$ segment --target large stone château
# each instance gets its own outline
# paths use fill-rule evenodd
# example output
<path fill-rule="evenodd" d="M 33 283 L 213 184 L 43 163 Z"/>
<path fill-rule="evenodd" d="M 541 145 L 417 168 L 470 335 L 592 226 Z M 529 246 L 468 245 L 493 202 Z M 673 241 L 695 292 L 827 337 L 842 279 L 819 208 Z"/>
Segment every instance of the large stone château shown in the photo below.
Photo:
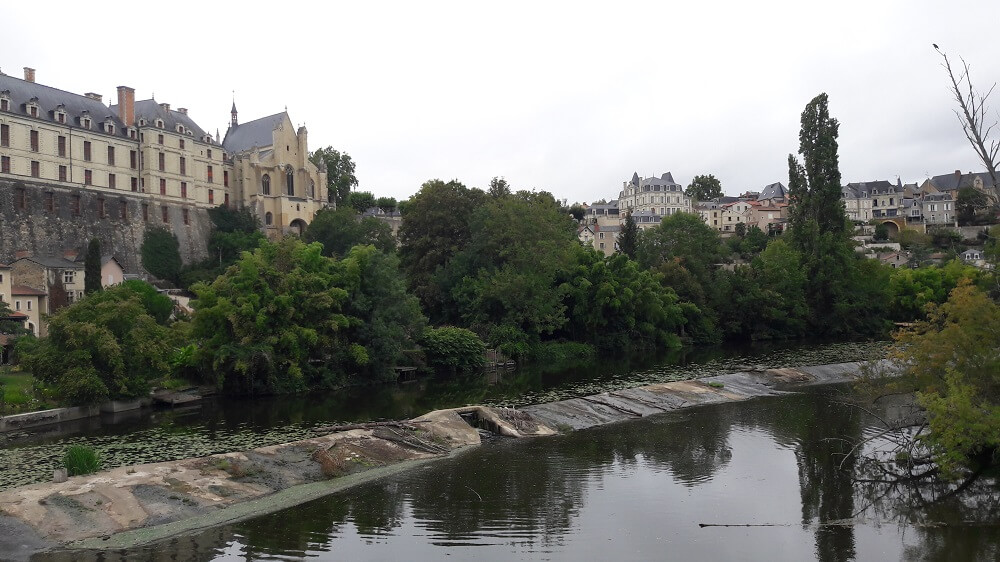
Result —
<path fill-rule="evenodd" d="M 106 106 L 98 93 L 80 95 L 36 83 L 34 70 L 26 67 L 23 79 L 0 73 L 0 262 L 10 262 L 25 255 L 62 255 L 68 250 L 82 248 L 92 236 L 100 239 L 106 252 L 115 254 L 128 271 L 139 271 L 139 251 L 146 228 L 160 226 L 170 229 L 180 240 L 183 259 L 188 262 L 205 257 L 205 243 L 211 227 L 206 210 L 219 205 L 245 206 L 257 214 L 268 237 L 301 232 L 317 211 L 328 205 L 326 170 L 310 163 L 306 127 L 295 128 L 286 112 L 239 124 L 235 103 L 224 141 L 198 126 L 185 109 L 151 99 L 136 101 L 134 88 L 118 86 L 116 104 Z"/>

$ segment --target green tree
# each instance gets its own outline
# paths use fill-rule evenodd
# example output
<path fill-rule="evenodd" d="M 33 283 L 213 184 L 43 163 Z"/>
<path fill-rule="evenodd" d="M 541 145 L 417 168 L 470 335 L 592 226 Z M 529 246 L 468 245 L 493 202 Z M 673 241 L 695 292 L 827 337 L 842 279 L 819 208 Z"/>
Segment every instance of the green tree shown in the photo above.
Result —
<path fill-rule="evenodd" d="M 618 251 L 632 259 L 636 259 L 639 242 L 639 230 L 630 210 L 626 213 L 626 220 L 622 226 L 620 234 L 618 238 Z"/>
<path fill-rule="evenodd" d="M 964 226 L 976 224 L 977 215 L 991 207 L 991 202 L 989 196 L 985 193 L 973 187 L 965 187 L 959 189 L 956 201 L 956 209 L 959 223 Z"/>
<path fill-rule="evenodd" d="M 100 241 L 96 238 L 92 238 L 89 243 L 85 261 L 85 270 L 84 274 L 85 292 L 88 295 L 101 290 L 102 286 L 101 261 L 101 246 Z"/>
<path fill-rule="evenodd" d="M 582 249 L 580 263 L 568 284 L 567 305 L 570 320 L 566 329 L 573 339 L 593 344 L 600 350 L 619 353 L 625 350 L 652 349 L 680 346 L 679 336 L 686 321 L 676 293 L 672 289 L 661 284 L 657 274 L 639 267 L 638 263 L 620 253 L 606 259 L 591 250 Z"/>
<path fill-rule="evenodd" d="M 722 262 L 724 255 L 723 247 L 718 232 L 704 223 L 699 216 L 691 213 L 677 213 L 664 218 L 660 225 L 642 232 L 640 239 L 639 262 L 648 267 L 657 267 L 666 262 L 675 259 L 701 282 L 706 284 L 710 281 L 712 265 Z"/>
<path fill-rule="evenodd" d="M 161 293 L 154 287 L 145 281 L 137 280 L 126 280 L 119 285 L 127 289 L 138 298 L 146 313 L 152 317 L 158 324 L 166 325 L 174 309 L 174 302 L 167 296 Z"/>
<path fill-rule="evenodd" d="M 150 316 L 143 303 L 144 297 L 128 285 L 122 284 L 94 294 L 52 315 L 48 322 L 48 338 L 20 338 L 17 348 L 21 366 L 45 385 L 53 389 L 62 402 L 73 404 L 92 404 L 107 400 L 136 398 L 148 394 L 150 380 L 163 376 L 169 371 L 168 358 L 175 344 L 173 333 Z"/>
<path fill-rule="evenodd" d="M 303 237 L 306 242 L 320 242 L 324 249 L 323 254 L 327 256 L 343 257 L 356 245 L 373 245 L 379 250 L 385 252 L 394 252 L 396 243 L 389 225 L 376 217 L 361 217 L 353 208 L 344 206 L 335 210 L 327 209 L 319 211 L 307 228 Z"/>
<path fill-rule="evenodd" d="M 159 278 L 173 282 L 178 283 L 182 264 L 179 249 L 179 243 L 175 235 L 163 228 L 154 227 L 146 230 L 141 249 L 141 259 L 143 267 L 150 273 Z"/>
<path fill-rule="evenodd" d="M 920 438 L 929 448 L 936 463 L 947 477 L 956 478 L 966 471 L 979 471 L 997 464 L 1000 447 L 1000 355 L 997 351 L 997 344 L 1000 340 L 1000 307 L 967 281 L 963 281 L 954 289 L 946 303 L 928 305 L 927 319 L 896 335 L 896 342 L 891 355 L 903 369 L 904 380 L 918 390 L 918 402 L 927 409 L 930 432 Z"/>
<path fill-rule="evenodd" d="M 878 223 L 875 227 L 873 237 L 873 241 L 887 241 L 889 238 L 888 228 L 886 227 L 885 223 Z"/>
<path fill-rule="evenodd" d="M 450 293 L 462 320 L 468 325 L 489 332 L 499 325 L 525 333 L 530 346 L 563 326 L 567 320 L 561 296 L 560 275 L 572 268 L 579 245 L 572 220 L 562 212 L 550 193 L 520 191 L 510 197 L 489 200 L 473 213 L 470 225 L 470 240 L 466 247 L 449 264 L 447 269 L 438 278 L 440 286 L 451 287 Z M 489 343 L 495 347 L 499 343 L 491 338 Z"/>
<path fill-rule="evenodd" d="M 435 274 L 466 246 L 471 236 L 470 221 L 477 208 L 486 200 L 486 194 L 479 190 L 468 189 L 458 181 L 431 180 L 423 184 L 418 192 L 411 197 L 402 218 L 399 234 L 401 266 L 407 277 L 410 289 L 421 301 L 424 310 L 434 321 L 439 322 L 445 318 L 454 318 L 450 311 L 443 308 L 450 298 L 434 279 Z"/>
<path fill-rule="evenodd" d="M 575 220 L 579 221 L 583 221 L 585 216 L 586 212 L 583 206 L 579 203 L 575 203 L 569 207 L 569 212 Z"/>
<path fill-rule="evenodd" d="M 699 201 L 706 201 L 718 198 L 723 196 L 721 182 L 713 175 L 710 174 L 706 175 L 698 175 L 694 177 L 691 183 L 685 191 L 685 195 Z"/>
<path fill-rule="evenodd" d="M 842 202 L 837 138 L 839 123 L 829 115 L 827 95 L 821 94 L 812 100 L 802 113 L 799 152 L 803 158 L 803 164 L 789 154 L 790 238 L 793 246 L 800 254 L 807 281 L 807 299 L 811 306 L 810 324 L 815 333 L 836 336 L 876 335 L 885 329 L 884 318 L 888 301 L 887 288 L 887 271 L 877 262 L 859 257 L 854 251 Z"/>
<path fill-rule="evenodd" d="M 745 235 L 746 237 L 747 229 L 746 223 L 740 222 L 735 227 L 735 233 L 738 238 L 743 238 Z"/>
<path fill-rule="evenodd" d="M 809 313 L 809 308 L 806 301 L 806 278 L 800 262 L 801 255 L 783 240 L 775 239 L 752 262 L 750 266 L 737 268 L 730 277 L 730 291 L 727 300 L 727 309 L 719 316 L 724 319 L 723 327 L 728 337 L 734 339 L 762 340 L 800 337 L 805 335 Z"/>
<path fill-rule="evenodd" d="M 429 328 L 424 332 L 420 342 L 425 352 L 428 363 L 434 369 L 446 371 L 452 374 L 463 372 L 469 372 L 479 368 L 483 365 L 485 348 L 483 341 L 472 331 L 462 328 L 447 326 L 439 328 Z"/>
<path fill-rule="evenodd" d="M 347 200 L 350 191 L 358 185 L 358 181 L 355 175 L 355 164 L 347 153 L 342 153 L 329 146 L 322 149 L 316 150 L 310 157 L 310 161 L 320 167 L 325 166 L 327 172 L 328 194 L 329 201 L 339 205 Z"/>
<path fill-rule="evenodd" d="M 355 210 L 359 213 L 363 213 L 369 209 L 376 206 L 376 197 L 370 192 L 362 192 L 354 191 L 349 194 L 346 200 L 347 205 Z"/>
<path fill-rule="evenodd" d="M 342 382 L 344 373 L 355 372 L 369 363 L 369 356 L 363 346 L 347 341 L 344 332 L 361 321 L 343 313 L 350 294 L 346 288 L 358 271 L 347 271 L 345 265 L 322 255 L 322 244 L 307 244 L 295 238 L 287 238 L 277 243 L 264 242 L 252 253 L 244 253 L 237 263 L 209 285 L 197 284 L 192 288 L 196 295 L 191 333 L 197 345 L 193 360 L 205 380 L 228 392 L 240 394 L 253 394 L 297 391 L 316 386 L 332 386 Z"/>
<path fill-rule="evenodd" d="M 265 237 L 261 231 L 259 218 L 247 207 L 231 208 L 223 205 L 207 210 L 214 227 L 209 237 L 207 247 L 208 257 L 203 261 L 184 267 L 180 275 L 182 287 L 190 288 L 195 282 L 210 282 L 236 261 L 244 251 L 252 251 Z"/>
<path fill-rule="evenodd" d="M 491 179 L 487 192 L 491 198 L 501 198 L 510 196 L 512 192 L 509 184 L 504 177 L 495 177 Z"/>
<path fill-rule="evenodd" d="M 370 359 L 361 369 L 369 380 L 388 380 L 394 376 L 393 369 L 405 350 L 413 348 L 423 333 L 427 321 L 421 312 L 418 299 L 406 292 L 405 282 L 400 274 L 398 258 L 393 254 L 378 252 L 374 246 L 354 246 L 345 258 L 343 265 L 351 275 L 347 277 L 349 282 L 346 287 L 350 296 L 345 308 L 345 313 L 361 322 L 351 322 L 347 337 L 355 344 L 363 346 Z"/>
<path fill-rule="evenodd" d="M 18 336 L 30 333 L 25 327 L 25 318 L 21 317 L 13 317 L 14 313 L 6 302 L 0 299 L 0 334 L 11 336 Z"/>
<path fill-rule="evenodd" d="M 375 202 L 375 206 L 384 212 L 388 213 L 396 210 L 397 204 L 397 199 L 390 197 L 378 197 Z"/>

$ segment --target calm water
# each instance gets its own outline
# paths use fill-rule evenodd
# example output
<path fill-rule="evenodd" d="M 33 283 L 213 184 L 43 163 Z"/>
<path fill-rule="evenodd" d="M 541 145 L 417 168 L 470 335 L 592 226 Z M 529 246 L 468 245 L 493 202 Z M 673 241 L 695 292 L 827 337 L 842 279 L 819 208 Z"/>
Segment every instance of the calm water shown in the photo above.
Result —
<path fill-rule="evenodd" d="M 666 355 L 597 361 L 573 368 L 550 371 L 540 367 L 520 369 L 513 372 L 449 380 L 429 378 L 410 384 L 395 384 L 305 395 L 235 400 L 209 400 L 191 407 L 168 410 L 130 412 L 116 417 L 91 418 L 22 434 L 0 434 L 0 489 L 49 479 L 60 463 L 66 446 L 84 443 L 96 448 L 106 467 L 189 458 L 276 444 L 309 437 L 316 427 L 338 423 L 414 417 L 435 409 L 472 404 L 485 404 L 515 406 L 553 401 L 611 390 L 732 372 L 750 367 L 767 368 L 822 364 L 878 358 L 884 355 L 884 343 L 808 343 L 760 344 L 750 347 L 699 348 L 676 351 Z"/>
<path fill-rule="evenodd" d="M 989 481 L 958 498 L 923 507 L 913 500 L 921 490 L 903 488 L 883 495 L 858 485 L 853 479 L 866 476 L 858 463 L 843 460 L 850 443 L 879 432 L 880 422 L 843 401 L 844 387 L 827 387 L 796 395 L 704 407 L 538 440 L 494 440 L 458 456 L 278 513 L 147 548 L 101 556 L 100 560 L 473 560 L 477 561 L 508 560 L 915 560 L 942 561 L 997 560 L 1000 555 L 996 485 Z"/>

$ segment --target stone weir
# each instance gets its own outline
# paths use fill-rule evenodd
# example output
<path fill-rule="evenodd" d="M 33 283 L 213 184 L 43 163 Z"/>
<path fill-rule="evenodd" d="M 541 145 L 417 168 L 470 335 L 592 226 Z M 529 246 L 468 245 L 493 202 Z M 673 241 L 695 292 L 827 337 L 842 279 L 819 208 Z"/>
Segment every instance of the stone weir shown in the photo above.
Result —
<path fill-rule="evenodd" d="M 205 457 L 119 468 L 57 482 L 30 485 L 0 492 L 0 552 L 4 559 L 26 559 L 38 551 L 87 549 L 106 550 L 124 549 L 280 510 L 480 444 L 482 431 L 514 438 L 545 436 L 697 406 L 781 394 L 802 386 L 855 380 L 861 363 L 840 364 L 727 374 L 693 380 L 657 384 L 516 409 L 473 406 L 435 411 L 411 420 L 318 428 L 313 438 L 285 444 Z"/>

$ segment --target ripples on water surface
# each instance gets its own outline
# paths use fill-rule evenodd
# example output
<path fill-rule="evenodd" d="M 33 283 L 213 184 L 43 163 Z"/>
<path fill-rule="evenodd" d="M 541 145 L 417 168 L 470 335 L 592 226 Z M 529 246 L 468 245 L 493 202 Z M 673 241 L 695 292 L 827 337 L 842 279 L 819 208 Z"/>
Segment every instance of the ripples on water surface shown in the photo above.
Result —
<path fill-rule="evenodd" d="M 49 479 L 53 469 L 61 466 L 61 456 L 68 445 L 83 443 L 95 447 L 107 468 L 133 464 L 166 461 L 271 445 L 308 437 L 314 427 L 338 423 L 390 418 L 413 417 L 434 409 L 472 404 L 523 406 L 642 385 L 715 375 L 751 368 L 772 368 L 875 359 L 884 355 L 885 344 L 881 342 L 807 344 L 765 344 L 744 348 L 695 348 L 673 353 L 666 357 L 598 361 L 593 364 L 554 373 L 528 368 L 510 373 L 453 381 L 425 380 L 417 384 L 359 388 L 318 396 L 298 396 L 242 400 L 210 400 L 196 408 L 133 415 L 128 421 L 105 426 L 96 418 L 69 425 L 78 429 L 52 435 L 41 433 L 24 436 L 0 434 L 0 439 L 11 439 L 0 452 L 0 489 Z"/>

